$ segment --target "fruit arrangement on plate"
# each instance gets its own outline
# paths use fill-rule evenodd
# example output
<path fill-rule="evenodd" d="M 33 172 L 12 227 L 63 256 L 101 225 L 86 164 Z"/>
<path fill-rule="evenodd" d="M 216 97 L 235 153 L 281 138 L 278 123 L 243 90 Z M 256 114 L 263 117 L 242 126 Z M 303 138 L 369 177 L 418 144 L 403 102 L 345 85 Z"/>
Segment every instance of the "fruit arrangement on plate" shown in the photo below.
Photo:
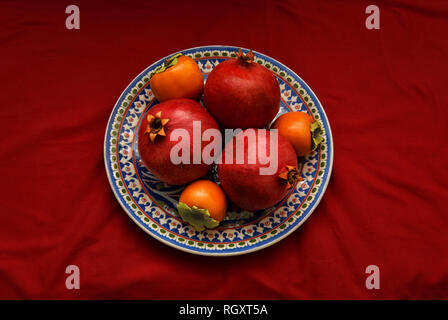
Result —
<path fill-rule="evenodd" d="M 202 47 L 185 50 L 163 59 L 147 69 L 133 81 L 120 98 L 109 120 L 105 142 L 105 162 L 112 188 L 127 213 L 146 231 L 160 240 L 179 249 L 199 254 L 220 255 L 240 254 L 263 248 L 279 240 L 297 228 L 311 213 L 323 195 L 331 172 L 332 158 L 332 144 L 329 123 L 319 102 L 312 92 L 298 76 L 275 60 L 251 50 L 228 47 Z"/>

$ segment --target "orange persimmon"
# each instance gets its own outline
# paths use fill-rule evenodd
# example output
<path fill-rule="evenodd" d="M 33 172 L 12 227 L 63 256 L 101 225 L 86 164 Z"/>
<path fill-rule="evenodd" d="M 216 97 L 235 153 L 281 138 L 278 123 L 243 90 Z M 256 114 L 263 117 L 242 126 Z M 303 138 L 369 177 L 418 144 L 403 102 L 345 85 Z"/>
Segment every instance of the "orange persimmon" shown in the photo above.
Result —
<path fill-rule="evenodd" d="M 197 180 L 186 187 L 180 197 L 179 202 L 185 204 L 191 208 L 194 206 L 200 209 L 207 209 L 211 218 L 217 221 L 221 221 L 225 216 L 227 209 L 227 202 L 226 197 L 220 186 L 213 182 L 208 180 Z"/>
<path fill-rule="evenodd" d="M 311 151 L 315 149 L 322 140 L 322 128 L 319 122 L 315 120 L 308 114 L 304 112 L 288 112 L 277 118 L 271 127 L 271 129 L 277 129 L 279 134 L 288 139 L 295 149 L 297 156 L 302 157 L 308 155 Z"/>
<path fill-rule="evenodd" d="M 176 98 L 188 98 L 198 101 L 202 96 L 204 81 L 202 74 L 197 64 L 192 58 L 180 54 L 176 54 L 165 61 L 163 65 L 156 69 L 150 80 L 150 86 L 154 95 L 160 102 Z"/>

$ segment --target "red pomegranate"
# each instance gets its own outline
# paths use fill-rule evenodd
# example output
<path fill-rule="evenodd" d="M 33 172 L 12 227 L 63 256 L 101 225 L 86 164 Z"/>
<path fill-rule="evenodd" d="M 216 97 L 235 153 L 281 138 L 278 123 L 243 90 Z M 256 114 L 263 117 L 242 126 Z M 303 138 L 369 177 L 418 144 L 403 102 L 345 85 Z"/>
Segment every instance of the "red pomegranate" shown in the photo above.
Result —
<path fill-rule="evenodd" d="M 142 160 L 145 166 L 160 180 L 173 185 L 180 185 L 185 184 L 202 177 L 209 171 L 212 165 L 204 163 L 199 153 L 199 163 L 194 163 L 193 153 L 199 151 L 193 147 L 193 139 L 201 139 L 203 131 L 212 128 L 219 130 L 218 124 L 200 104 L 195 101 L 188 99 L 173 99 L 161 103 L 153 107 L 144 115 L 139 129 L 138 138 L 138 149 Z M 171 149 L 184 138 L 178 138 L 170 142 L 170 136 L 175 129 L 183 129 L 188 133 L 189 145 L 187 159 L 189 158 L 188 165 L 184 162 L 176 164 L 170 157 Z M 193 121 L 200 121 L 200 137 L 194 137 L 193 128 Z M 214 142 L 201 142 L 201 150 L 208 144 Z"/>
<path fill-rule="evenodd" d="M 221 186 L 231 201 L 241 208 L 251 211 L 263 209 L 272 206 L 281 200 L 295 184 L 300 179 L 297 164 L 297 158 L 294 149 L 288 140 L 278 134 L 278 148 L 270 151 L 271 143 L 270 139 L 272 132 L 261 129 L 247 129 L 237 134 L 225 147 L 223 154 L 222 163 L 218 165 L 218 175 Z M 273 167 L 270 174 L 260 173 L 260 168 L 266 168 L 270 166 L 269 161 L 269 157 L 271 161 L 277 160 L 277 167 Z M 244 147 L 244 161 L 238 161 L 243 163 L 237 163 L 238 153 L 236 150 L 239 145 Z M 228 149 L 232 147 L 233 157 L 233 162 L 229 163 L 226 154 L 231 151 Z M 251 158 L 253 164 L 248 163 Z M 252 134 L 255 138 L 251 137 L 250 130 Z M 262 152 L 257 151 L 261 148 Z"/>
<path fill-rule="evenodd" d="M 209 75 L 204 88 L 204 103 L 207 109 L 223 128 L 264 128 L 272 121 L 278 112 L 280 107 L 280 90 L 278 82 L 272 72 L 257 63 L 253 63 L 254 55 L 251 50 L 245 55 L 239 49 L 238 58 L 229 60 L 222 62 L 215 67 Z"/>

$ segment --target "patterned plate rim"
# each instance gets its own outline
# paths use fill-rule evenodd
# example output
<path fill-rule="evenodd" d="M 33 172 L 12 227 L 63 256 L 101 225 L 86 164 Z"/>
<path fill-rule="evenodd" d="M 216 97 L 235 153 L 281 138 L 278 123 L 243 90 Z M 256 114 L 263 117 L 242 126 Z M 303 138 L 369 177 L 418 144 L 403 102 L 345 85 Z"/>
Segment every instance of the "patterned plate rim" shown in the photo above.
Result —
<path fill-rule="evenodd" d="M 320 187 L 321 191 L 319 195 L 312 206 L 308 208 L 305 216 L 294 226 L 287 231 L 275 236 L 265 243 L 258 246 L 249 247 L 248 249 L 225 252 L 220 251 L 215 252 L 204 250 L 193 250 L 198 248 L 189 248 L 181 246 L 166 240 L 159 235 L 153 233 L 145 227 L 141 221 L 137 220 L 124 204 L 123 199 L 125 195 L 121 195 L 111 178 L 112 174 L 112 170 L 108 152 L 108 139 L 110 139 L 111 126 L 116 109 L 118 109 L 122 100 L 129 94 L 130 90 L 134 86 L 153 68 L 175 53 L 173 53 L 159 60 L 147 67 L 132 80 L 125 88 L 115 103 L 108 120 L 104 140 L 104 161 L 108 180 L 115 196 L 123 209 L 126 213 L 141 229 L 154 238 L 176 249 L 186 252 L 198 255 L 213 256 L 232 256 L 245 254 L 263 249 L 276 243 L 288 236 L 300 227 L 309 217 L 314 211 L 319 204 L 328 186 L 332 171 L 334 154 L 334 149 L 333 140 L 330 123 L 323 107 L 317 96 L 304 80 L 288 67 L 275 59 L 262 53 L 253 50 L 255 56 L 259 55 L 277 64 L 292 76 L 300 80 L 300 85 L 304 87 L 306 93 L 311 96 L 317 103 L 319 110 L 325 118 L 327 127 L 326 132 L 328 136 L 327 165 L 324 183 Z M 219 50 L 219 48 L 231 51 L 241 49 L 247 52 L 246 48 L 227 45 L 208 45 L 189 48 L 177 51 L 178 52 L 186 52 L 195 50 L 202 51 L 207 51 Z M 210 55 L 210 59 L 215 58 Z"/>

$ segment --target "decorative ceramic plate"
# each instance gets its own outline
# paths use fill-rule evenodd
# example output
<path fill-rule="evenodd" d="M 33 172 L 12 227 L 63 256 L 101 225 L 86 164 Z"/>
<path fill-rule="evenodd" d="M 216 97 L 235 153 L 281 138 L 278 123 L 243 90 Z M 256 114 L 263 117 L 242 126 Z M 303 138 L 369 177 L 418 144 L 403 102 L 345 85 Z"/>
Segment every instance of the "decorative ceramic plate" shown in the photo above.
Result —
<path fill-rule="evenodd" d="M 164 62 L 167 56 L 147 68 L 131 82 L 121 95 L 112 111 L 107 127 L 104 146 L 105 166 L 112 189 L 121 205 L 130 218 L 151 236 L 173 247 L 187 252 L 204 255 L 225 256 L 242 254 L 262 249 L 277 242 L 293 232 L 309 217 L 320 201 L 326 189 L 331 173 L 333 157 L 333 147 L 330 125 L 323 108 L 315 95 L 305 82 L 291 70 L 279 62 L 261 53 L 255 52 L 255 62 L 260 64 L 271 70 L 278 80 L 281 90 L 281 106 L 279 115 L 286 112 L 305 111 L 322 123 L 324 140 L 317 149 L 301 162 L 300 168 L 303 179 L 278 205 L 255 213 L 239 210 L 229 212 L 218 228 L 198 232 L 180 219 L 176 209 L 177 203 L 183 187 L 170 186 L 158 180 L 145 168 L 140 160 L 137 146 L 138 130 L 143 114 L 157 103 L 150 89 L 149 82 L 151 72 Z M 184 50 L 180 52 L 195 59 L 206 78 L 216 65 L 225 60 L 235 57 L 239 47 L 219 46 L 206 46 Z M 211 179 L 217 178 L 210 174 Z M 245 54 L 249 50 L 243 49 Z"/>

